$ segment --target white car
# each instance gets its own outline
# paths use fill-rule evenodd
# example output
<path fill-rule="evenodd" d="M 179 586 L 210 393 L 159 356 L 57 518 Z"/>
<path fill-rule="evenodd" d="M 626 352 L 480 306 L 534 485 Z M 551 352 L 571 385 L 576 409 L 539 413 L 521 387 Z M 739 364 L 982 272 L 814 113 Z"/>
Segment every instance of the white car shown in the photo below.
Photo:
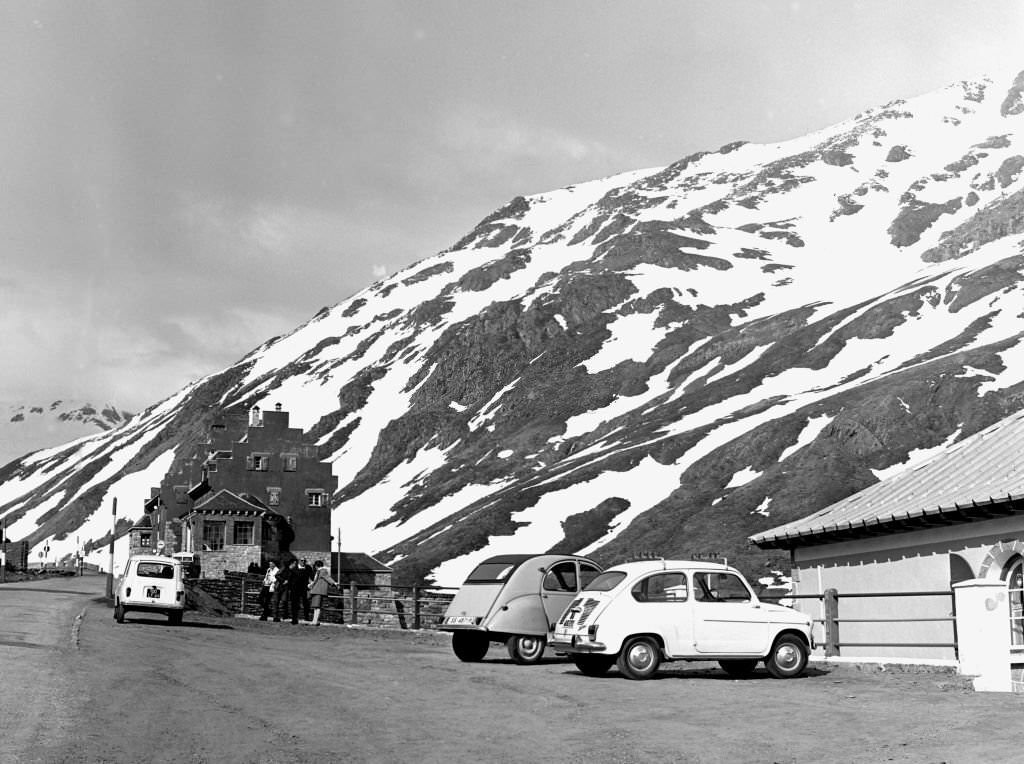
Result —
<path fill-rule="evenodd" d="M 172 557 L 157 555 L 137 555 L 129 558 L 115 595 L 114 619 L 123 624 L 126 612 L 132 611 L 165 614 L 172 625 L 180 625 L 185 607 L 185 592 L 182 561 Z"/>
<path fill-rule="evenodd" d="M 644 679 L 653 676 L 663 660 L 716 660 L 726 672 L 735 676 L 749 676 L 761 660 L 774 678 L 795 677 L 804 671 L 813 642 L 810 617 L 787 607 L 760 602 L 740 572 L 722 564 L 691 561 L 646 560 L 613 566 L 594 579 L 567 608 L 557 622 L 549 645 L 554 652 L 568 653 L 580 671 L 589 676 L 602 676 L 614 665 L 629 679 Z"/>

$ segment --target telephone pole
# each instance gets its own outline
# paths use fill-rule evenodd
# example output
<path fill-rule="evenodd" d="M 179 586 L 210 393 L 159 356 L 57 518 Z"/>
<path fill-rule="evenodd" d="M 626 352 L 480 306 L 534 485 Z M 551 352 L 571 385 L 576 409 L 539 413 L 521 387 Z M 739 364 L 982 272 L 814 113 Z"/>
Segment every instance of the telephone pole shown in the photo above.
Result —
<path fill-rule="evenodd" d="M 113 597 L 113 578 L 114 556 L 114 545 L 116 534 L 117 498 L 114 496 L 113 501 L 112 516 L 113 514 L 111 536 L 109 547 L 109 562 L 106 583 L 106 597 L 109 599 Z"/>

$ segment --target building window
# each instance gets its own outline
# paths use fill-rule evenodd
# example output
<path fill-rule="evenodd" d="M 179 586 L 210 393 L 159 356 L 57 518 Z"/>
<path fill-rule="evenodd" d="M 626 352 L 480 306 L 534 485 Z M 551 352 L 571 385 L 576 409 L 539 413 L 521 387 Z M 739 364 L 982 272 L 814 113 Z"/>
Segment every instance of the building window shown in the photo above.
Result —
<path fill-rule="evenodd" d="M 268 501 L 270 506 L 279 506 L 280 502 L 280 498 L 281 490 L 279 487 L 268 487 L 267 489 L 269 498 Z"/>
<path fill-rule="evenodd" d="M 247 457 L 247 466 L 250 471 L 268 471 L 269 467 L 269 454 L 261 453 L 253 453 Z"/>
<path fill-rule="evenodd" d="M 184 485 L 175 485 L 173 488 L 174 495 L 176 503 L 181 504 L 185 503 L 187 499 L 188 486 Z"/>
<path fill-rule="evenodd" d="M 297 454 L 282 454 L 283 468 L 284 472 L 293 472 L 297 471 L 297 466 L 298 458 Z"/>
<path fill-rule="evenodd" d="M 225 527 L 226 523 L 223 521 L 203 521 L 203 547 L 204 551 L 218 551 L 224 549 L 225 533 Z"/>
<path fill-rule="evenodd" d="M 233 544 L 238 545 L 250 545 L 254 543 L 254 521 L 235 521 L 233 524 Z"/>
<path fill-rule="evenodd" d="M 208 473 L 214 473 L 218 471 L 218 466 L 216 461 L 208 461 L 205 466 Z"/>
<path fill-rule="evenodd" d="M 139 534 L 139 542 L 140 546 L 145 546 L 147 547 L 151 545 L 151 534 L 148 532 L 144 532 Z"/>
<path fill-rule="evenodd" d="M 308 506 L 313 507 L 321 507 L 325 506 L 325 493 L 321 490 L 307 490 Z"/>

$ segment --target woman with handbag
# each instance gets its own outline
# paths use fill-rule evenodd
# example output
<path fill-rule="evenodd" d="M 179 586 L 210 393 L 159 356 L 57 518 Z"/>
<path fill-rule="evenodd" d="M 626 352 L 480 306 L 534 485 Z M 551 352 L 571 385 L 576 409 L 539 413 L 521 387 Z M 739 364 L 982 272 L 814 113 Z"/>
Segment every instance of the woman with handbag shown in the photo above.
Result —
<path fill-rule="evenodd" d="M 309 585 L 309 590 L 311 597 L 311 606 L 313 613 L 312 624 L 318 626 L 324 597 L 328 594 L 329 587 L 338 585 L 336 581 L 331 577 L 328 571 L 324 568 L 322 560 L 317 560 L 314 564 L 314 573 L 313 578 Z"/>

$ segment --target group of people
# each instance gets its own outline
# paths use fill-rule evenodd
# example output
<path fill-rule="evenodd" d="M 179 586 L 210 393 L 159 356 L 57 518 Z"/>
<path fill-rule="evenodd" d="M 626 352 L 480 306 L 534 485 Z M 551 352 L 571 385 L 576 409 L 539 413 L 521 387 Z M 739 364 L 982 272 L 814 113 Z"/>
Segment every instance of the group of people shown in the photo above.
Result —
<path fill-rule="evenodd" d="M 262 583 L 260 598 L 262 609 L 260 620 L 267 620 L 272 616 L 274 622 L 281 622 L 282 611 L 290 615 L 292 624 L 298 624 L 300 608 L 306 621 L 319 626 L 324 597 L 332 586 L 338 585 L 319 559 L 310 568 L 305 559 L 293 559 L 282 568 L 274 561 L 270 561 Z"/>

